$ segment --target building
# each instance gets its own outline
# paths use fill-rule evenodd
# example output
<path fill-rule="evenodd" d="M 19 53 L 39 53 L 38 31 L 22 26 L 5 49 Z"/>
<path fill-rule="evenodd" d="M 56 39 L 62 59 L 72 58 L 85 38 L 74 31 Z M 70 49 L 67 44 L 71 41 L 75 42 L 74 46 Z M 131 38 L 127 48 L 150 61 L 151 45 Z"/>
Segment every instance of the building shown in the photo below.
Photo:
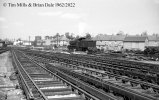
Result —
<path fill-rule="evenodd" d="M 43 41 L 43 45 L 48 46 L 53 44 L 51 43 L 52 39 L 48 38 L 46 40 L 46 37 Z"/>
<path fill-rule="evenodd" d="M 68 46 L 69 44 L 69 39 L 64 35 L 60 37 L 59 41 L 59 45 L 62 46 Z"/>
<path fill-rule="evenodd" d="M 123 49 L 136 50 L 142 50 L 143 51 L 144 50 L 147 45 L 148 47 L 148 37 L 146 36 L 129 36 L 125 37 L 123 44 L 124 42 Z"/>
<path fill-rule="evenodd" d="M 120 51 L 121 50 L 123 46 L 123 42 L 125 37 L 125 35 L 99 35 L 95 37 L 92 39 L 96 41 L 96 47 L 99 49 L 109 50 Z"/>
<path fill-rule="evenodd" d="M 45 36 L 45 40 L 51 39 L 51 37 L 49 36 Z"/>
<path fill-rule="evenodd" d="M 95 37 L 91 40 L 97 41 L 96 42 L 96 46 L 98 49 L 102 49 L 107 50 L 109 48 L 107 48 L 110 41 L 111 35 L 99 35 Z"/>
<path fill-rule="evenodd" d="M 159 46 L 159 37 L 155 36 L 148 36 L 148 46 Z"/>
<path fill-rule="evenodd" d="M 13 42 L 13 45 L 22 45 L 23 43 L 23 41 L 21 40 L 17 40 Z"/>
<path fill-rule="evenodd" d="M 41 36 L 35 36 L 35 39 L 33 44 L 35 45 L 33 46 L 43 46 L 44 42 L 45 41 L 43 41 Z"/>
<path fill-rule="evenodd" d="M 144 50 L 145 48 L 145 46 L 159 46 L 159 37 L 157 36 L 133 36 L 117 35 L 106 35 L 100 34 L 102 35 L 98 35 L 92 39 L 96 41 L 96 47 L 99 49 L 110 50 L 117 51 L 121 51 L 123 49 L 127 49 L 140 50 Z"/>
<path fill-rule="evenodd" d="M 23 43 L 23 45 L 27 46 L 31 45 L 32 41 L 30 41 L 24 40 Z"/>
<path fill-rule="evenodd" d="M 39 41 L 34 41 L 34 46 L 43 46 L 44 45 L 44 41 L 42 40 L 37 40 Z"/>
<path fill-rule="evenodd" d="M 43 40 L 42 39 L 42 37 L 40 36 L 35 36 L 35 41 Z"/>
<path fill-rule="evenodd" d="M 69 39 L 64 35 L 62 35 L 62 36 L 54 38 L 51 42 L 52 45 L 61 46 L 65 46 L 69 45 Z"/>
<path fill-rule="evenodd" d="M 124 35 L 112 35 L 110 41 L 109 46 L 109 50 L 121 51 L 123 47 L 123 42 L 126 36 Z"/>

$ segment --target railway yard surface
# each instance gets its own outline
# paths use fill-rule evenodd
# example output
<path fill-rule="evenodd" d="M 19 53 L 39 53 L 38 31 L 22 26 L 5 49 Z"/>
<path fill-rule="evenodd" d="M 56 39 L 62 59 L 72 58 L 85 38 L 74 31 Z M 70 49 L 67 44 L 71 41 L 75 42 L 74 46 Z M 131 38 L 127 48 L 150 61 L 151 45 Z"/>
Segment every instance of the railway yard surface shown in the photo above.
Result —
<path fill-rule="evenodd" d="M 116 58 L 99 56 L 83 54 L 74 54 L 55 52 L 50 52 L 38 51 L 16 48 L 12 48 L 10 51 L 0 54 L 0 84 L 7 87 L 0 89 L 4 96 L 7 95 L 7 100 L 22 100 L 25 94 L 26 100 L 159 100 L 159 65 L 150 63 L 145 63 L 125 60 Z M 16 80 L 9 80 L 15 73 L 17 77 Z"/>
<path fill-rule="evenodd" d="M 14 69 L 12 65 L 11 53 L 8 51 L 9 52 L 5 52 L 1 54 L 0 55 L 0 100 L 26 100 L 22 98 L 24 98 L 24 95 L 22 95 L 22 90 L 20 89 L 15 89 L 17 88 L 15 87 L 19 85 L 17 80 L 10 80 L 9 76 L 10 78 L 14 72 Z"/>

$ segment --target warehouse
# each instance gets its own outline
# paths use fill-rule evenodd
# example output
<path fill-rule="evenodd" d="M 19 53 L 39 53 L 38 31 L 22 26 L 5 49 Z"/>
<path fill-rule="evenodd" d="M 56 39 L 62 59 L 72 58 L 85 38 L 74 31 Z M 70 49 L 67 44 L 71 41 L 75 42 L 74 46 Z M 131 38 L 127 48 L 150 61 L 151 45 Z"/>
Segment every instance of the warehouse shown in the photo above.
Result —
<path fill-rule="evenodd" d="M 128 49 L 131 50 L 129 49 L 134 50 L 142 50 L 142 52 L 145 48 L 145 46 L 148 46 L 148 38 L 143 36 L 127 36 L 126 38 L 125 36 L 124 43 L 124 47 L 123 45 L 124 49 Z"/>

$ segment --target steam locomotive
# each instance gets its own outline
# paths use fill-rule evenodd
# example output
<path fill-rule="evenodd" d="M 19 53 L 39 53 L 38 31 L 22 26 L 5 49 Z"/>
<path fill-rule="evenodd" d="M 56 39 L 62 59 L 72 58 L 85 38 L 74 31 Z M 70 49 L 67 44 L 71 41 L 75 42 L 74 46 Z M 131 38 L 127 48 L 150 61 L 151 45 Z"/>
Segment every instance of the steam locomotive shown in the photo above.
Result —
<path fill-rule="evenodd" d="M 74 40 L 69 42 L 68 49 L 71 50 L 84 51 L 88 51 L 89 49 L 96 48 L 96 41 L 90 40 L 91 39 L 82 38 L 78 38 L 80 39 L 76 39 Z"/>

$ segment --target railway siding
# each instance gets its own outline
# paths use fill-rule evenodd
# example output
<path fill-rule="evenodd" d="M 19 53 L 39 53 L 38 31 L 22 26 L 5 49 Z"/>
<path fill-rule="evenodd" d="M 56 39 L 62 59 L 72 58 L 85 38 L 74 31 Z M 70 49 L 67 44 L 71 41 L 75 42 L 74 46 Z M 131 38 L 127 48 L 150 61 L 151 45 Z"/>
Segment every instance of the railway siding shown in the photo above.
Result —
<path fill-rule="evenodd" d="M 22 77 L 19 77 L 24 79 L 21 79 L 25 92 L 29 95 L 28 98 L 38 100 L 55 100 L 53 99 L 60 100 L 99 100 L 98 97 L 101 100 L 105 100 L 105 98 L 109 99 L 110 100 L 118 100 L 112 96 L 107 95 L 100 93 L 98 95 L 100 94 L 101 95 L 97 97 L 97 94 L 95 94 L 96 93 L 100 92 L 96 90 L 96 91 L 93 96 L 90 92 L 87 91 L 95 91 L 95 89 L 90 87 L 85 84 L 81 82 L 78 82 L 78 80 L 74 78 L 69 76 L 66 74 L 62 72 L 59 74 L 52 72 L 49 71 L 43 67 L 39 65 L 35 64 L 35 62 L 30 61 L 28 58 L 21 53 L 17 51 L 15 52 L 13 51 L 14 58 L 17 66 L 17 69 L 19 73 L 21 72 L 20 76 Z M 87 92 L 86 92 L 84 88 L 78 87 L 75 85 L 73 85 L 73 82 L 78 83 L 82 84 L 80 85 L 86 88 Z M 67 79 L 64 79 L 65 77 Z M 62 78 L 63 76 L 64 78 Z M 69 82 L 70 81 L 72 82 Z"/>
<path fill-rule="evenodd" d="M 66 65 L 71 65 L 71 62 L 73 67 L 74 65 L 74 67 L 77 66 L 74 62 L 73 64 L 72 61 L 68 62 L 64 62 L 67 61 L 65 57 L 65 60 L 59 60 L 62 58 L 58 55 L 59 56 L 54 56 L 54 58 L 48 55 L 45 55 L 44 53 L 44 56 L 42 56 L 42 54 L 39 54 L 39 58 L 40 56 L 41 58 L 38 59 L 42 59 L 42 57 L 47 57 L 46 58 L 48 59 L 44 62 L 47 63 L 48 61 L 52 62 L 55 61 L 53 62 L 58 62 L 58 63 L 60 62 Z M 142 97 L 140 93 L 133 96 L 133 93 L 129 93 L 132 94 L 128 96 L 130 96 L 135 100 L 145 100 L 147 99 L 146 98 L 148 94 L 145 95 L 145 96 L 143 95 Z M 122 95 L 128 95 L 127 93 L 129 92 L 123 92 L 120 90 L 124 89 L 122 90 L 126 90 L 125 87 L 121 89 L 117 89 L 117 87 L 115 87 L 111 88 L 111 89 L 117 92 L 120 92 L 124 94 Z M 148 95 L 151 95 L 156 97 L 153 98 L 153 97 L 151 99 L 151 96 L 146 100 L 149 100 L 158 100 L 157 97 L 159 96 L 155 95 L 157 96 L 154 95 L 152 92 L 152 94 L 149 92 L 148 93 L 150 94 Z M 148 91 L 152 91 L 153 91 L 153 89 L 149 87 L 155 86 L 154 87 L 156 86 L 151 84 L 146 84 L 146 82 L 144 82 L 144 86 L 145 84 L 146 86 L 149 85 L 148 87 L 150 88 L 144 92 Z M 141 85 L 139 84 L 138 83 L 136 87 L 132 87 L 132 91 L 133 90 L 139 91 L 140 89 L 137 89 L 140 87 L 141 88 Z M 100 72 L 95 72 L 95 75 L 91 75 L 91 77 L 98 78 L 98 79 L 97 83 L 98 82 L 97 84 L 101 84 L 99 82 L 99 78 L 97 76 L 97 74 Z M 112 83 L 110 83 L 110 84 L 106 86 L 107 88 L 108 86 L 109 90 Z M 70 75 L 74 76 L 78 73 L 72 72 L 73 74 Z M 130 85 L 130 84 L 131 83 L 127 82 L 129 84 L 124 84 L 123 86 Z M 69 68 L 69 71 L 66 71 L 66 73 L 70 73 L 71 70 Z M 118 81 L 114 80 L 116 81 L 112 81 L 112 82 L 117 83 L 118 86 Z M 128 77 L 122 77 L 129 80 L 130 81 Z M 87 74 L 87 77 L 89 74 L 88 73 L 84 73 L 82 74 Z M 85 77 L 83 77 L 84 80 L 84 78 L 88 79 L 88 76 L 87 78 Z M 90 81 L 95 82 L 95 79 L 94 81 L 92 80 Z M 140 94 L 139 98 L 137 95 L 139 95 Z M 133 80 L 135 79 L 131 80 L 131 81 L 135 81 Z M 132 92 L 130 89 L 128 90 Z M 138 82 L 140 82 L 139 79 Z M 35 55 L 38 56 L 37 54 Z M 81 60 L 80 62 L 82 62 Z M 87 65 L 86 67 L 88 67 Z M 42 60 L 41 61 L 42 63 Z"/>

